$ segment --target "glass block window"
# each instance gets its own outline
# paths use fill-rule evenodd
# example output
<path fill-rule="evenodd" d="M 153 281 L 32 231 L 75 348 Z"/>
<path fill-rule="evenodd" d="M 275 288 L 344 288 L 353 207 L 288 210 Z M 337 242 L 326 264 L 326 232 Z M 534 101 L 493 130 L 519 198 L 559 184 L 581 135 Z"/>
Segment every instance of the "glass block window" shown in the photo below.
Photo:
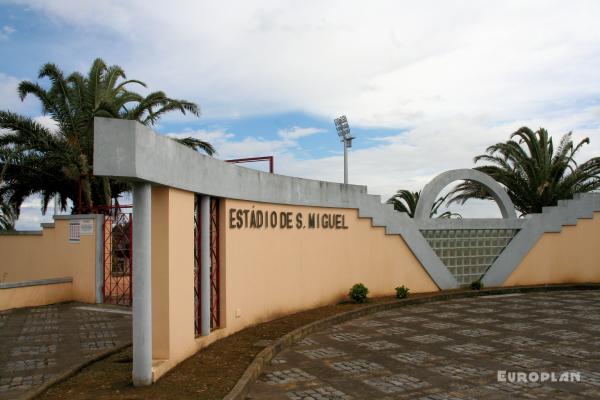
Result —
<path fill-rule="evenodd" d="M 434 251 L 456 279 L 460 285 L 468 285 L 481 278 L 517 233 L 517 229 L 449 229 L 445 230 L 425 230 L 421 232 Z"/>

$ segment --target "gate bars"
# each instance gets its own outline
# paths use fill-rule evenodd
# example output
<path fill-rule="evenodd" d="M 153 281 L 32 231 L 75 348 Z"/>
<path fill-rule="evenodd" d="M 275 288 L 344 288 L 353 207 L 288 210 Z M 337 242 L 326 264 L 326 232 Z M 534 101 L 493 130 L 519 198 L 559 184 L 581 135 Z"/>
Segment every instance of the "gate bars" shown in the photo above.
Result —
<path fill-rule="evenodd" d="M 133 246 L 132 233 L 133 229 L 132 206 L 128 205 L 125 206 L 110 206 L 99 208 L 96 212 L 104 214 L 103 235 L 103 264 L 104 270 L 103 293 L 103 302 L 110 304 L 131 306 L 132 300 L 132 270 Z M 129 212 L 122 212 L 126 208 Z"/>
<path fill-rule="evenodd" d="M 218 198 L 211 197 L 210 202 L 210 257 L 211 261 L 210 276 L 210 297 L 211 301 L 210 308 L 210 323 L 211 331 L 220 327 L 220 273 L 219 240 L 219 209 L 220 202 Z M 201 298 L 201 276 L 200 272 L 201 264 L 201 228 L 200 195 L 195 195 L 194 219 L 195 233 L 194 248 L 194 306 L 195 310 L 194 315 L 194 325 L 196 337 L 200 334 L 200 327 L 202 315 Z"/>

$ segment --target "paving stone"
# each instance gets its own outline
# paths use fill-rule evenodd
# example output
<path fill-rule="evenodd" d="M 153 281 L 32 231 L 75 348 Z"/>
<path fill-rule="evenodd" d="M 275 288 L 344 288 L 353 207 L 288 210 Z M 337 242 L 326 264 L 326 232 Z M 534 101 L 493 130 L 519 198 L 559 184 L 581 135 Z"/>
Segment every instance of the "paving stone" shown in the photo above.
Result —
<path fill-rule="evenodd" d="M 388 325 L 389 324 L 380 321 L 374 320 L 366 320 L 368 321 L 363 321 L 360 326 L 363 327 L 383 327 Z"/>
<path fill-rule="evenodd" d="M 600 324 L 591 324 L 589 325 L 583 325 L 582 327 L 587 330 L 595 332 L 600 332 Z"/>
<path fill-rule="evenodd" d="M 346 374 L 362 374 L 377 371 L 383 370 L 384 368 L 382 365 L 364 360 L 360 359 L 356 360 L 337 362 L 331 363 L 331 367 L 336 370 L 342 372 Z"/>
<path fill-rule="evenodd" d="M 82 304 L 74 303 L 64 303 L 47 307 L 22 308 L 1 313 L 0 338 L 0 399 L 12 399 L 20 397 L 24 392 L 42 384 L 58 374 L 71 368 L 85 359 L 89 359 L 99 352 L 131 340 L 131 318 L 126 318 L 121 314 L 115 314 L 93 311 L 82 313 L 75 309 Z M 100 318 L 105 328 L 109 324 L 115 329 L 107 330 L 99 325 L 92 329 Z"/>
<path fill-rule="evenodd" d="M 436 311 L 436 309 L 434 308 L 419 306 L 408 307 L 408 311 L 412 313 L 419 313 L 417 314 L 426 313 L 431 313 Z"/>
<path fill-rule="evenodd" d="M 307 357 L 311 359 L 315 359 L 332 358 L 346 355 L 346 353 L 340 350 L 330 347 L 326 348 L 322 348 L 306 350 L 298 350 L 298 353 L 302 354 Z"/>
<path fill-rule="evenodd" d="M 79 335 L 80 339 L 84 340 L 91 339 L 105 339 L 114 338 L 118 336 L 116 332 L 114 331 L 83 331 L 85 332 L 80 332 Z"/>
<path fill-rule="evenodd" d="M 12 373 L 22 371 L 38 369 L 52 368 L 56 366 L 56 358 L 42 358 L 40 359 L 35 359 L 21 360 L 9 361 L 5 363 L 4 370 L 5 372 Z"/>
<path fill-rule="evenodd" d="M 600 350 L 595 349 L 592 351 L 590 351 L 581 347 L 568 346 L 558 345 L 552 345 L 545 347 L 545 351 L 552 354 L 564 357 L 580 359 L 584 359 L 595 358 L 600 355 Z"/>
<path fill-rule="evenodd" d="M 515 353 L 514 354 L 504 355 L 500 358 L 498 358 L 498 361 L 517 367 L 520 367 L 533 370 L 533 369 L 538 368 L 544 367 L 552 364 L 552 362 L 538 358 L 533 357 L 525 354 Z"/>
<path fill-rule="evenodd" d="M 349 341 L 362 341 L 368 339 L 370 339 L 370 336 L 365 334 L 355 333 L 334 333 L 336 334 L 329 335 L 331 339 L 342 342 Z"/>
<path fill-rule="evenodd" d="M 449 329 L 459 327 L 459 325 L 453 323 L 445 322 L 431 322 L 423 324 L 423 327 L 430 329 L 439 330 Z"/>
<path fill-rule="evenodd" d="M 600 313 L 576 313 L 574 316 L 578 318 L 584 319 L 586 320 L 599 321 L 600 323 Z"/>
<path fill-rule="evenodd" d="M 378 340 L 380 341 L 376 341 L 360 343 L 359 346 L 361 346 L 366 348 L 371 351 L 387 350 L 392 349 L 397 349 L 401 347 L 399 344 L 391 342 L 384 340 Z"/>
<path fill-rule="evenodd" d="M 442 366 L 431 368 L 431 370 L 451 378 L 465 379 L 466 378 L 479 377 L 497 373 L 494 371 L 484 368 L 465 365 L 446 365 Z"/>
<path fill-rule="evenodd" d="M 309 338 L 305 338 L 296 343 L 300 346 L 312 346 L 320 344 L 315 339 Z"/>
<path fill-rule="evenodd" d="M 425 322 L 429 320 L 426 318 L 413 316 L 407 315 L 409 316 L 404 316 L 393 318 L 390 320 L 397 322 L 406 323 Z"/>
<path fill-rule="evenodd" d="M 99 340 L 101 341 L 85 342 L 81 342 L 81 349 L 85 352 L 91 351 L 96 352 L 99 350 L 104 350 L 118 346 L 120 343 L 119 341 L 107 340 Z"/>
<path fill-rule="evenodd" d="M 285 370 L 276 371 L 268 373 L 263 377 L 263 381 L 270 385 L 282 385 L 290 383 L 314 380 L 316 379 L 314 376 L 298 368 L 293 368 Z"/>
<path fill-rule="evenodd" d="M 441 393 L 439 394 L 433 394 L 418 398 L 420 399 L 418 400 L 475 400 L 475 399 L 471 397 L 467 397 L 455 394 L 447 393 Z"/>
<path fill-rule="evenodd" d="M 426 382 L 406 374 L 396 374 L 394 375 L 364 380 L 364 383 L 375 388 L 380 391 L 388 394 L 402 392 L 409 390 L 416 389 L 428 386 L 430 384 Z"/>
<path fill-rule="evenodd" d="M 449 319 L 458 319 L 462 315 L 457 312 L 443 312 L 441 313 L 437 313 L 432 316 L 434 316 L 438 318 Z"/>
<path fill-rule="evenodd" d="M 510 313 L 505 313 L 497 314 L 497 316 L 502 318 L 521 319 L 527 319 L 531 317 L 531 315 L 515 312 L 508 312 Z"/>
<path fill-rule="evenodd" d="M 576 332 L 568 330 L 554 330 L 552 331 L 545 332 L 540 335 L 550 337 L 556 339 L 567 341 L 573 341 L 585 339 L 589 338 L 590 336 L 589 334 Z"/>
<path fill-rule="evenodd" d="M 287 360 L 281 364 L 272 362 L 251 390 L 250 398 L 343 399 L 352 397 L 356 399 L 489 400 L 529 399 L 538 400 L 600 398 L 600 307 L 600 291 L 571 292 L 532 293 L 484 298 L 460 299 L 429 303 L 411 310 L 412 305 L 382 312 L 316 332 L 276 357 Z M 530 373 L 580 371 L 581 382 L 565 383 L 539 382 L 515 383 L 498 381 L 498 370 Z M 278 383 L 264 384 L 274 372 L 284 374 L 270 380 Z M 310 375 L 284 373 L 296 368 Z"/>
<path fill-rule="evenodd" d="M 58 323 L 57 325 L 42 325 L 38 326 L 30 325 L 24 325 L 21 331 L 22 334 L 29 334 L 42 333 L 58 331 L 59 329 Z"/>
<path fill-rule="evenodd" d="M 373 315 L 376 318 L 386 318 L 398 316 L 402 315 L 402 312 L 398 311 L 388 310 L 389 311 L 385 311 L 379 312 Z"/>
<path fill-rule="evenodd" d="M 464 321 L 469 323 L 480 324 L 495 324 L 500 320 L 496 319 L 487 317 L 478 317 L 476 318 L 465 318 Z"/>
<path fill-rule="evenodd" d="M 564 325 L 568 324 L 569 321 L 567 319 L 559 318 L 539 318 L 541 319 L 536 319 L 535 322 L 538 322 L 543 324 L 560 325 Z"/>
<path fill-rule="evenodd" d="M 481 328 L 477 328 L 475 329 L 467 329 L 459 330 L 455 331 L 457 334 L 469 337 L 479 337 L 495 335 L 499 334 L 499 332 L 493 331 L 486 329 Z"/>
<path fill-rule="evenodd" d="M 581 381 L 585 384 L 600 387 L 600 371 L 581 371 Z"/>
<path fill-rule="evenodd" d="M 452 340 L 451 338 L 439 335 L 433 334 L 425 334 L 427 335 L 422 335 L 414 336 L 406 338 L 408 340 L 421 343 L 428 343 L 426 344 L 436 343 L 447 342 Z"/>
<path fill-rule="evenodd" d="M 452 303 L 448 304 L 440 304 L 439 308 L 448 309 L 463 309 L 468 307 L 467 305 L 456 303 Z"/>
<path fill-rule="evenodd" d="M 498 339 L 494 339 L 491 341 L 498 343 L 506 345 L 510 345 L 518 347 L 534 347 L 542 345 L 544 341 L 533 339 L 528 337 L 522 336 L 508 336 Z"/>
<path fill-rule="evenodd" d="M 41 354 L 52 354 L 56 352 L 57 347 L 54 343 L 50 345 L 30 346 L 20 346 L 14 347 L 11 353 L 11 357 L 31 356 Z"/>
<path fill-rule="evenodd" d="M 417 350 L 413 351 L 400 353 L 390 356 L 392 358 L 399 361 L 409 364 L 421 364 L 435 362 L 440 361 L 444 359 L 442 356 L 429 353 L 425 351 Z"/>
<path fill-rule="evenodd" d="M 63 338 L 65 334 L 59 333 L 52 333 L 50 334 L 28 335 L 24 335 L 18 336 L 17 340 L 19 343 L 24 342 L 31 343 L 44 342 L 48 342 L 55 343 L 60 342 Z"/>
<path fill-rule="evenodd" d="M 468 343 L 464 344 L 460 344 L 448 346 L 444 347 L 453 352 L 471 355 L 475 355 L 492 352 L 496 350 L 494 347 L 475 343 Z"/>
<path fill-rule="evenodd" d="M 396 327 L 393 327 L 378 329 L 375 331 L 384 335 L 403 335 L 409 333 L 415 332 L 415 330 L 410 328 L 402 327 L 394 326 Z"/>
<path fill-rule="evenodd" d="M 344 393 L 341 391 L 330 386 L 325 386 L 327 387 L 322 387 L 299 391 L 290 392 L 286 393 L 288 398 L 292 400 L 351 400 L 353 397 Z"/>
<path fill-rule="evenodd" d="M 465 311 L 470 313 L 477 314 L 485 314 L 494 313 L 497 311 L 491 308 L 471 308 L 473 309 L 468 309 Z"/>
<path fill-rule="evenodd" d="M 104 330 L 110 330 L 114 329 L 114 325 L 112 323 L 108 322 L 102 322 L 98 323 L 85 323 L 80 325 L 79 328 L 81 330 L 97 331 Z"/>
<path fill-rule="evenodd" d="M 517 331 L 524 331 L 531 330 L 536 328 L 536 326 L 530 323 L 522 322 L 513 322 L 515 323 L 510 323 L 500 324 L 499 327 L 501 327 L 505 329 Z"/>

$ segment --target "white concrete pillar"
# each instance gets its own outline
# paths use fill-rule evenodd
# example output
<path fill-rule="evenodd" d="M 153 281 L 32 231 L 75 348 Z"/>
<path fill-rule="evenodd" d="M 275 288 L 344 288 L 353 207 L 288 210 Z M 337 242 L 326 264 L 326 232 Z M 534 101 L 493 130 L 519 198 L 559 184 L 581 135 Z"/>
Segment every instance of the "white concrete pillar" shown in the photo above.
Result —
<path fill-rule="evenodd" d="M 201 335 L 205 336 L 210 334 L 210 311 L 211 307 L 210 272 L 211 267 L 210 240 L 210 197 L 202 195 L 200 200 L 201 240 L 201 264 L 200 268 L 201 284 L 200 290 L 201 308 Z"/>
<path fill-rule="evenodd" d="M 147 183 L 134 183 L 133 188 L 133 271 L 132 275 L 133 295 L 133 368 L 132 376 L 134 386 L 144 386 L 152 384 L 152 309 L 151 270 L 151 185 Z"/>

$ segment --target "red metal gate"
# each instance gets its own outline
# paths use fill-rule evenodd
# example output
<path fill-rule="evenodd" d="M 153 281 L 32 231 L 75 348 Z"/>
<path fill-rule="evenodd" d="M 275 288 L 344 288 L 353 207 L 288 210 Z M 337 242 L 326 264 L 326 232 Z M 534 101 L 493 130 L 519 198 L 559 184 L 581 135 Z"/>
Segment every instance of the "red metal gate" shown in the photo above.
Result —
<path fill-rule="evenodd" d="M 103 291 L 104 303 L 130 306 L 132 302 L 132 269 L 133 247 L 132 233 L 133 231 L 132 206 L 120 206 L 116 207 L 108 207 L 99 211 L 104 213 L 103 239 L 104 247 L 104 286 Z"/>
<path fill-rule="evenodd" d="M 211 330 L 218 328 L 220 325 L 220 271 L 219 248 L 219 199 L 211 197 L 210 208 L 210 252 L 211 256 L 210 287 L 211 295 L 210 316 Z M 197 194 L 195 202 L 195 252 L 194 275 L 195 323 L 195 332 L 197 336 L 200 332 L 201 310 L 201 276 L 200 272 L 201 258 L 201 237 L 200 198 Z"/>

